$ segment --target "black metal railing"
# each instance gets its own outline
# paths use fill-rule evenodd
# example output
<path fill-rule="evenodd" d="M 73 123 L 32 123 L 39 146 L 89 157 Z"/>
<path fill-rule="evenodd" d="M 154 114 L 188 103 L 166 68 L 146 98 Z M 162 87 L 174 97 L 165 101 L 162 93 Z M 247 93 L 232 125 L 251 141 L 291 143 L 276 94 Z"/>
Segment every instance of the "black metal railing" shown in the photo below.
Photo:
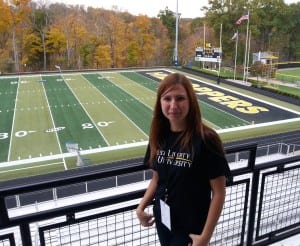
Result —
<path fill-rule="evenodd" d="M 0 245 L 16 245 L 19 239 L 25 246 L 39 245 L 159 245 L 155 227 L 145 228 L 140 226 L 135 214 L 135 209 L 145 190 L 145 184 L 150 177 L 150 172 L 142 165 L 141 160 L 115 165 L 111 165 L 104 168 L 86 168 L 56 176 L 51 175 L 40 178 L 28 180 L 22 184 L 15 182 L 0 187 Z M 226 197 L 223 211 L 210 244 L 212 245 L 266 245 L 300 233 L 300 156 L 291 156 L 283 159 L 256 164 L 256 154 L 257 146 L 254 144 L 225 149 L 229 160 L 233 176 L 233 182 L 227 186 Z M 39 209 L 21 214 L 13 212 L 23 210 L 29 206 L 39 208 L 40 203 L 47 204 L 48 200 L 57 202 L 66 199 L 75 199 L 63 206 L 53 206 L 46 209 Z M 93 194 L 98 188 L 111 192 L 109 196 L 97 197 L 93 199 L 80 201 L 84 191 Z M 117 193 L 113 193 L 115 184 L 130 187 L 128 180 L 140 181 L 143 185 Z M 147 209 L 152 210 L 151 205 Z M 35 203 L 31 201 L 39 201 Z"/>

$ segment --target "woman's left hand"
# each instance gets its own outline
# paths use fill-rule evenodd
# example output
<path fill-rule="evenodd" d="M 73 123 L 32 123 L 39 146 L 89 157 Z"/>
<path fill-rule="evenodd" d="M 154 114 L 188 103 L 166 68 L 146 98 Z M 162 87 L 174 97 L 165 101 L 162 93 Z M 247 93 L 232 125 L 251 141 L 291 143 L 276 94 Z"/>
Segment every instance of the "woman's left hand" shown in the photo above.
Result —
<path fill-rule="evenodd" d="M 210 241 L 206 239 L 201 235 L 193 234 L 189 234 L 189 236 L 192 240 L 192 243 L 188 243 L 190 244 L 187 246 L 207 246 L 209 242 Z"/>

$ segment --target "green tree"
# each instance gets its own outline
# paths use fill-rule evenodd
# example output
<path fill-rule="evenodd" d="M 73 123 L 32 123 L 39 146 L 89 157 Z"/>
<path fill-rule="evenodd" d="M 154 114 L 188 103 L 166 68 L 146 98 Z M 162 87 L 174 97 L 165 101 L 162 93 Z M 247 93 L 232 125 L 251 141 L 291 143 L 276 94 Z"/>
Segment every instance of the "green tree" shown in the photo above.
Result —
<path fill-rule="evenodd" d="M 283 0 L 270 1 L 266 0 L 254 0 L 252 3 L 252 9 L 250 17 L 250 23 L 254 23 L 257 30 L 255 37 L 257 37 L 256 41 L 258 45 L 258 49 L 266 51 L 268 50 L 272 50 L 272 46 L 277 46 L 280 41 L 276 36 L 279 35 L 281 40 L 285 38 L 286 35 L 282 36 L 283 33 L 286 33 L 287 29 L 289 29 L 289 25 L 286 17 L 287 15 L 287 6 Z M 284 40 L 283 43 L 287 43 L 287 40 Z"/>
<path fill-rule="evenodd" d="M 158 16 L 162 22 L 167 28 L 168 29 L 168 33 L 170 40 L 175 40 L 176 28 L 176 13 L 175 13 L 167 8 L 169 7 L 166 7 L 165 10 L 160 10 Z"/>
<path fill-rule="evenodd" d="M 214 31 L 215 37 L 214 45 L 219 47 L 220 34 L 220 30 L 222 25 L 222 56 L 225 63 L 233 64 L 235 55 L 235 43 L 232 39 L 233 34 L 234 34 L 238 28 L 239 36 L 239 51 L 237 55 L 238 62 L 242 63 L 245 45 L 246 27 L 244 23 L 240 25 L 235 25 L 236 21 L 250 9 L 250 3 L 248 3 L 243 0 L 210 0 L 208 5 L 202 9 L 207 12 L 206 13 L 204 20 Z"/>
<path fill-rule="evenodd" d="M 251 50 L 254 52 L 272 50 L 270 51 L 279 52 L 282 59 L 288 59 L 289 53 L 297 54 L 295 47 L 298 39 L 296 37 L 298 32 L 296 30 L 299 25 L 299 9 L 297 13 L 297 7 L 299 3 L 293 6 L 293 11 L 285 4 L 283 0 L 254 0 L 246 2 L 241 0 L 210 0 L 208 6 L 203 8 L 206 12 L 206 20 L 215 31 L 216 39 L 219 32 L 218 26 L 222 23 L 223 25 L 223 35 L 222 39 L 223 49 L 223 55 L 228 58 L 233 57 L 234 43 L 231 39 L 231 35 L 238 29 L 239 33 L 239 44 L 238 61 L 242 62 L 245 45 L 246 21 L 239 25 L 235 24 L 236 20 L 249 11 L 250 15 L 249 28 L 249 33 L 251 36 Z"/>
<path fill-rule="evenodd" d="M 168 36 L 172 43 L 167 47 L 168 51 L 168 55 L 170 58 L 173 57 L 174 50 L 175 46 L 176 30 L 176 13 L 175 13 L 167 8 L 169 7 L 166 7 L 165 10 L 160 10 L 158 16 L 163 24 L 167 28 L 168 32 Z M 178 30 L 179 36 L 180 38 L 180 30 Z M 178 41 L 178 46 L 180 46 L 180 41 Z M 171 63 L 172 59 L 170 59 L 170 61 Z M 179 38 L 178 38 L 179 40 L 181 39 Z"/>
<path fill-rule="evenodd" d="M 300 34 L 299 30 L 300 22 L 300 2 L 297 3 L 293 4 L 292 4 L 288 6 L 288 12 L 287 16 L 289 16 L 288 20 L 290 24 L 289 28 L 290 27 L 287 31 L 289 35 L 289 40 L 288 55 L 287 59 L 297 61 L 295 60 L 300 60 Z"/>

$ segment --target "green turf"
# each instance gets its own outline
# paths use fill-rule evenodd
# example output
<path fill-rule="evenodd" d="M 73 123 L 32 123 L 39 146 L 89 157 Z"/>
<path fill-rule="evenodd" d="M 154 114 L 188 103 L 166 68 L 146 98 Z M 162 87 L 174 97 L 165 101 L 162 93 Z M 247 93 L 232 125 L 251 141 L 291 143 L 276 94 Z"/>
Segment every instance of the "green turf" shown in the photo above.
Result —
<path fill-rule="evenodd" d="M 102 78 L 101 83 L 97 83 L 95 77 L 98 75 L 90 74 L 83 75 L 88 79 L 107 97 L 115 104 L 118 109 L 122 112 L 138 126 L 145 134 L 149 133 L 152 110 L 148 107 L 143 104 L 138 100 L 134 97 L 129 94 L 128 93 L 109 81 L 108 79 Z"/>
<path fill-rule="evenodd" d="M 6 149 L 0 148 L 0 156 L 3 155 L 1 162 L 7 161 L 7 156 L 9 141 L 11 139 L 11 155 L 10 160 L 24 159 L 61 153 L 66 151 L 65 146 L 66 141 L 78 142 L 80 147 L 85 150 L 108 146 L 115 146 L 149 140 L 148 136 L 152 114 L 152 109 L 156 98 L 157 82 L 137 72 L 127 71 L 122 72 L 114 71 L 115 72 L 79 73 L 22 77 L 19 83 L 11 83 L 11 79 L 0 78 L 0 91 L 1 95 L 0 114 L 0 141 L 1 147 L 6 145 Z M 51 160 L 15 166 L 9 168 L 0 166 L 0 180 L 11 179 L 20 177 L 64 170 L 65 166 L 61 159 L 57 160 L 56 157 Z M 205 122 L 217 129 L 246 125 L 250 123 L 203 102 L 199 102 Z M 243 139 L 300 129 L 299 122 L 295 122 L 241 131 L 235 131 L 220 134 L 224 142 Z M 98 164 L 138 157 L 143 157 L 147 145 L 139 146 L 121 149 L 115 149 L 98 153 L 84 154 L 84 158 L 90 158 L 94 164 Z M 221 86 L 299 112 L 299 106 L 282 102 L 274 98 L 270 98 L 245 90 L 222 84 Z M 76 157 L 65 157 L 66 169 L 76 168 Z M 3 133 L 7 133 L 7 138 L 2 141 Z M 5 91 L 10 91 L 11 95 Z"/>
<path fill-rule="evenodd" d="M 156 92 L 158 85 L 159 84 L 150 79 L 135 72 L 121 72 L 120 74 L 134 81 L 155 92 Z"/>
<path fill-rule="evenodd" d="M 48 102 L 44 90 L 43 84 L 39 82 L 40 77 L 36 76 L 28 77 L 23 78 L 24 83 L 19 83 L 15 112 L 10 149 L 9 161 L 23 159 L 43 156 L 47 156 L 51 154 L 59 154 L 60 150 L 58 145 L 57 138 L 54 132 L 48 132 L 48 130 L 54 128 L 53 122 L 51 119 L 51 114 L 48 106 Z"/>
<path fill-rule="evenodd" d="M 136 80 L 132 80 L 121 75 L 117 73 L 115 73 L 113 77 L 109 79 L 112 83 L 127 93 L 134 98 L 138 100 L 138 102 L 142 103 L 143 104 L 151 110 L 147 112 L 152 112 L 153 107 L 155 102 L 156 94 L 156 93 L 155 89 L 151 90 L 150 91 L 146 83 L 136 83 Z M 153 83 L 153 81 L 149 82 L 155 85 L 157 83 Z"/>
<path fill-rule="evenodd" d="M 113 98 L 109 97 L 112 95 L 106 93 L 107 89 L 109 91 L 112 86 L 119 89 L 107 80 L 105 82 L 101 75 L 97 74 L 84 75 L 85 81 L 88 81 L 90 86 L 89 97 L 96 101 L 94 110 L 90 110 L 90 115 L 96 122 L 101 123 L 110 122 L 107 126 L 98 125 L 102 133 L 110 144 L 111 145 L 116 145 L 142 141 L 148 139 L 148 135 L 137 125 L 135 121 L 130 118 L 126 113 L 122 111 L 118 105 L 122 105 L 126 100 L 129 107 L 135 107 L 135 104 L 128 98 L 119 98 L 117 93 Z M 81 100 L 89 100 L 81 97 L 82 93 L 78 94 Z M 93 105 L 92 102 L 88 105 Z"/>
<path fill-rule="evenodd" d="M 249 125 L 249 122 L 245 121 L 225 112 L 223 112 L 220 110 L 202 101 L 199 104 L 204 119 L 212 124 L 219 129 L 235 127 L 245 125 Z"/>
<path fill-rule="evenodd" d="M 59 138 L 61 147 L 63 152 L 67 152 L 65 145 L 66 142 L 75 142 L 79 144 L 80 148 L 87 149 L 91 146 L 92 148 L 96 148 L 100 145 L 101 146 L 107 146 L 107 144 L 97 129 L 93 124 L 91 119 L 84 109 L 84 105 L 82 106 L 80 101 L 76 98 L 74 94 L 71 90 L 72 88 L 67 85 L 61 76 L 46 76 L 42 78 L 48 81 L 43 83 L 47 94 L 48 101 L 50 106 L 53 119 L 56 127 L 64 127 L 64 129 L 58 131 L 57 134 Z M 81 93 L 85 93 L 85 89 L 81 89 Z M 89 97 L 88 93 L 86 97 Z"/>
<path fill-rule="evenodd" d="M 15 103 L 18 85 L 18 78 L 14 77 L 13 78 L 9 78 L 3 79 L 0 81 L 0 95 L 1 99 L 0 108 L 0 161 L 1 162 L 7 161 L 8 157 L 10 138 L 10 134 L 12 129 Z"/>

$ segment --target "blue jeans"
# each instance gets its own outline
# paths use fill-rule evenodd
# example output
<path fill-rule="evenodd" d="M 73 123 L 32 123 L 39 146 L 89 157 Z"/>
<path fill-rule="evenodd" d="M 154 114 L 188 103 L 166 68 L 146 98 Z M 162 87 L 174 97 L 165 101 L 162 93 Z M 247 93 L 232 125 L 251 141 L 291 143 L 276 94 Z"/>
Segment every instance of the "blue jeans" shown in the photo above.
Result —
<path fill-rule="evenodd" d="M 156 227 L 158 236 L 161 246 L 188 246 L 189 243 L 192 242 L 190 237 L 186 234 L 175 233 L 171 232 L 168 228 L 159 221 L 156 221 Z"/>

